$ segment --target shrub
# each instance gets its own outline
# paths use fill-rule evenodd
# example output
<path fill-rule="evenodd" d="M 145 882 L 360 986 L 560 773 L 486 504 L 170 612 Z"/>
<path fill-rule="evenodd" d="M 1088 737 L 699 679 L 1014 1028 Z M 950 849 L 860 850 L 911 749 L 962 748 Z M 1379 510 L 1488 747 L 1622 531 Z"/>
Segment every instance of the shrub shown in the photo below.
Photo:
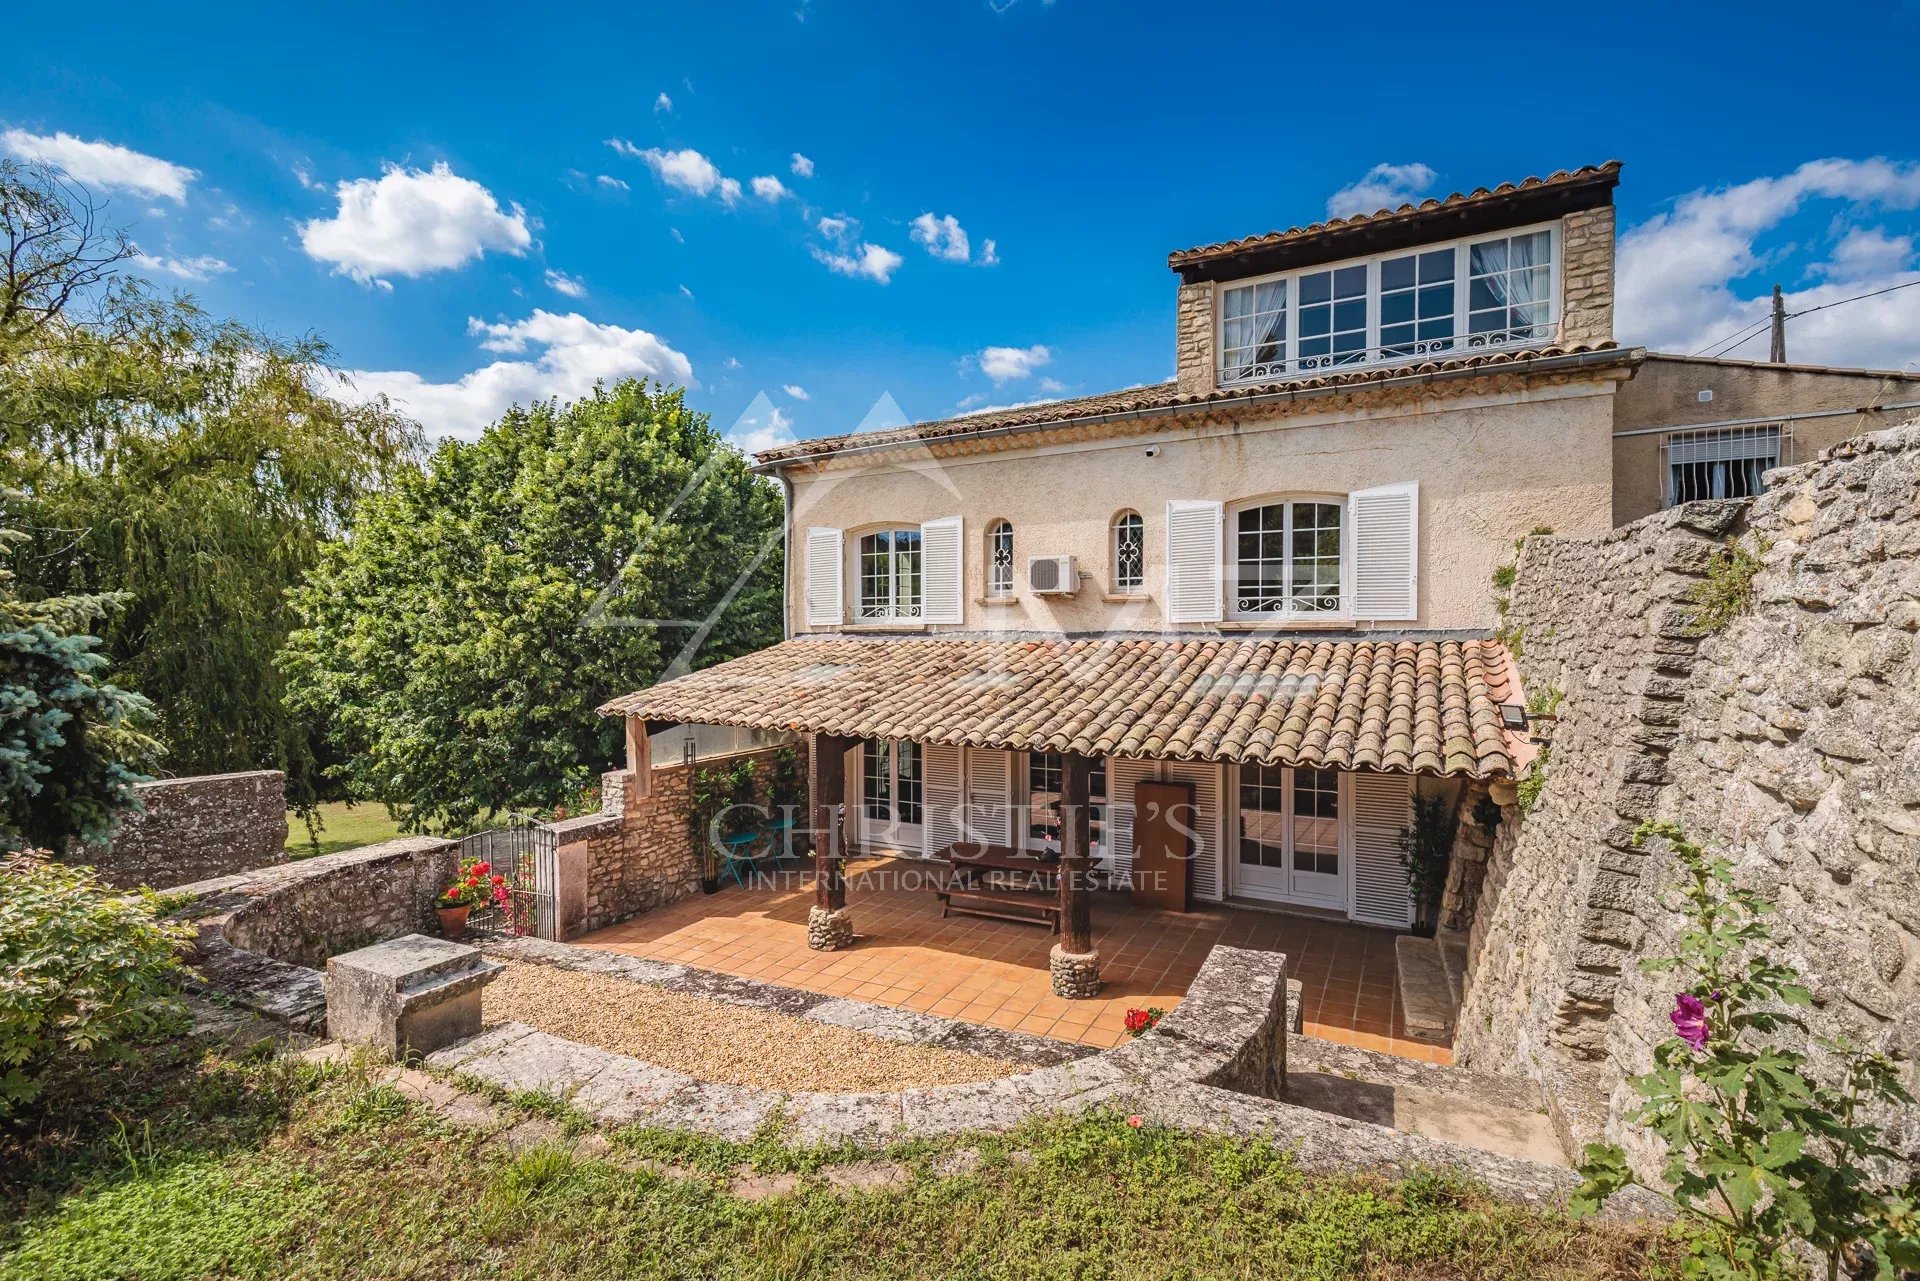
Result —
<path fill-rule="evenodd" d="M 1457 829 L 1457 817 L 1454 807 L 1441 797 L 1415 796 L 1413 804 L 1413 824 L 1401 830 L 1398 840 L 1401 860 L 1407 871 L 1409 888 L 1416 906 L 1416 930 L 1429 934 L 1435 925 L 1447 876 Z"/>
<path fill-rule="evenodd" d="M 1727 539 L 1724 549 L 1715 551 L 1710 557 L 1705 578 L 1690 587 L 1687 598 L 1693 609 L 1689 626 L 1699 636 L 1722 630 L 1752 607 L 1754 580 L 1762 566 L 1762 559 L 1771 547 L 1771 541 L 1755 534 L 1755 545 L 1751 551 L 1735 539 Z"/>
<path fill-rule="evenodd" d="M 1640 1180 L 1615 1144 L 1589 1144 L 1580 1171 L 1585 1181 L 1574 1199 L 1575 1211 L 1592 1212 L 1619 1188 L 1636 1183 L 1669 1198 L 1679 1211 L 1687 1236 L 1682 1276 L 1709 1278 L 1765 1278 L 1800 1275 L 1798 1253 L 1807 1249 L 1821 1258 L 1824 1276 L 1894 1276 L 1920 1268 L 1920 1178 L 1897 1187 L 1881 1173 L 1897 1153 L 1867 1115 L 1875 1105 L 1910 1108 L 1913 1103 L 1889 1059 L 1811 1035 L 1788 1010 L 1811 1002 L 1797 973 L 1767 953 L 1769 901 L 1733 885 L 1730 863 L 1710 858 L 1675 825 L 1648 823 L 1635 833 L 1636 846 L 1652 835 L 1665 839 L 1685 873 L 1680 901 L 1666 905 L 1686 918 L 1674 957 L 1643 960 L 1643 972 L 1677 974 L 1671 1036 L 1654 1048 L 1655 1070 L 1631 1082 L 1644 1101 L 1627 1119 L 1649 1129 L 1667 1150 L 1660 1187 Z M 1814 1041 L 1831 1053 L 1838 1069 L 1823 1082 L 1803 1054 L 1778 1044 L 1774 1034 L 1785 1031 Z"/>
<path fill-rule="evenodd" d="M 185 1011 L 174 995 L 184 966 L 180 957 L 193 932 L 188 924 L 159 920 L 160 902 L 150 891 L 120 892 L 103 885 L 89 868 L 58 864 L 28 852 L 0 858 L 0 1121 L 5 1121 L 36 1100 L 55 1076 L 77 1075 L 89 1066 L 130 1056 L 132 1046 L 179 1029 Z"/>

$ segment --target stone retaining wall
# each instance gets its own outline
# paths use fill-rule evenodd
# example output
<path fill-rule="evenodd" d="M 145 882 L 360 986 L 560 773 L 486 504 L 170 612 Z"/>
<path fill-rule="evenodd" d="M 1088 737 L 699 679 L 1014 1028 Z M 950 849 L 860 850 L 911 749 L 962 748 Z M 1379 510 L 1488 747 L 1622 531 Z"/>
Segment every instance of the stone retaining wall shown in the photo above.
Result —
<path fill-rule="evenodd" d="M 1671 953 L 1676 920 L 1656 899 L 1674 872 L 1662 850 L 1634 850 L 1630 835 L 1643 819 L 1669 819 L 1736 864 L 1738 878 L 1776 900 L 1776 949 L 1804 973 L 1814 994 L 1813 1030 L 1884 1046 L 1909 1063 L 1920 1053 L 1920 665 L 1913 648 L 1920 617 L 1920 423 L 1851 440 L 1810 464 L 1769 474 L 1770 492 L 1755 501 L 1689 504 L 1593 539 L 1531 539 L 1522 554 L 1509 617 L 1522 631 L 1521 669 L 1529 694 L 1556 687 L 1564 693 L 1542 796 L 1510 839 L 1497 841 L 1474 917 L 1472 976 L 1461 1018 L 1456 1061 L 1486 1071 L 1526 1071 L 1542 1080 L 1572 1142 L 1618 1131 L 1628 1076 L 1648 1069 L 1651 1045 L 1666 1035 L 1671 984 L 1638 971 L 1638 958 Z M 1754 607 L 1718 634 L 1695 635 L 1687 595 L 1728 536 L 1769 545 L 1754 581 Z M 1920 1117 L 1907 1117 L 1910 1145 L 1920 1150 Z"/>
<path fill-rule="evenodd" d="M 226 875 L 283 862 L 289 829 L 285 800 L 285 775 L 279 771 L 266 770 L 151 781 L 135 786 L 144 811 L 126 816 L 109 846 L 86 846 L 74 856 L 92 864 L 109 884 L 125 887 L 141 885 L 164 887 Z"/>
<path fill-rule="evenodd" d="M 326 1019 L 322 969 L 329 956 L 408 933 L 436 931 L 433 902 L 454 873 L 457 843 L 437 838 L 411 836 L 358 849 L 181 886 L 171 892 L 190 899 L 176 914 L 194 921 L 200 929 L 191 963 L 199 973 L 198 986 L 304 1031 L 320 1032 Z"/>
<path fill-rule="evenodd" d="M 755 761 L 754 803 L 771 805 L 772 759 L 779 748 L 699 763 L 653 769 L 648 789 L 637 788 L 629 771 L 609 774 L 603 782 L 603 815 L 558 823 L 563 845 L 583 844 L 585 887 L 579 925 L 565 937 L 610 925 L 699 892 L 703 870 L 689 826 L 692 773 L 697 769 L 728 768 L 739 758 Z M 793 748 L 800 753 L 799 779 L 806 779 L 805 747 Z M 617 829 L 606 826 L 605 818 L 618 813 Z"/>

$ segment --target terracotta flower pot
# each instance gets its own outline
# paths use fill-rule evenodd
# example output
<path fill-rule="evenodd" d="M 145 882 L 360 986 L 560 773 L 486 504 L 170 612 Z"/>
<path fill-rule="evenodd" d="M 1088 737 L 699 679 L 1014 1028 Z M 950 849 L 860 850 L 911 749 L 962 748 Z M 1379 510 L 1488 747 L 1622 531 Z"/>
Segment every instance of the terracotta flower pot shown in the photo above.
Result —
<path fill-rule="evenodd" d="M 441 907 L 436 909 L 443 935 L 450 940 L 458 940 L 465 934 L 470 907 L 466 905 L 452 907 Z"/>

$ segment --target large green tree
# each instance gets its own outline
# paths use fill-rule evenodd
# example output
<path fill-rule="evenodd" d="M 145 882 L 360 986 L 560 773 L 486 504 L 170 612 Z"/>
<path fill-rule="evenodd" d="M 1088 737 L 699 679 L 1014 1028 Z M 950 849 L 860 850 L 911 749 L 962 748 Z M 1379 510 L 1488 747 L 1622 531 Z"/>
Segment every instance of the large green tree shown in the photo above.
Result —
<path fill-rule="evenodd" d="M 700 666 L 768 644 L 780 635 L 780 497 L 676 390 L 629 379 L 571 404 L 514 408 L 473 443 L 444 441 L 426 466 L 360 505 L 351 537 L 327 548 L 296 601 L 305 623 L 289 640 L 285 661 L 296 703 L 326 716 L 353 792 L 392 804 L 408 827 L 460 826 L 488 813 L 555 803 L 620 758 L 621 729 L 594 712 L 605 698 L 652 683 L 675 664 Z"/>
<path fill-rule="evenodd" d="M 160 295 L 119 270 L 129 249 L 123 238 L 102 230 L 86 193 L 49 171 L 0 164 L 0 482 L 25 493 L 20 522 L 30 537 L 15 563 L 22 595 L 50 597 L 90 589 L 115 593 L 123 603 L 102 624 L 103 651 L 113 680 L 147 695 L 157 709 L 171 768 L 183 774 L 275 766 L 287 769 L 297 799 L 308 795 L 315 736 L 311 721 L 289 714 L 276 656 L 293 624 L 287 593 L 314 565 L 320 547 L 344 528 L 354 503 L 414 455 L 418 429 L 380 404 L 360 405 L 341 398 L 325 345 L 313 336 L 284 341 L 207 315 L 188 298 Z"/>

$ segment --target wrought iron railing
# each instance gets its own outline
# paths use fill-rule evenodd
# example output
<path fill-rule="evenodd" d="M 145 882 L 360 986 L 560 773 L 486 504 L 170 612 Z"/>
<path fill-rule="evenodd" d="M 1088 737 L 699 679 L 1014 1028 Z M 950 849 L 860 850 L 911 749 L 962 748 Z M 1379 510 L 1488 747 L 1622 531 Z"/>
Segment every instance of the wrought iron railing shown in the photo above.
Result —
<path fill-rule="evenodd" d="M 1218 372 L 1221 385 L 1273 382 L 1390 365 L 1421 363 L 1431 360 L 1457 359 L 1504 350 L 1526 349 L 1554 341 L 1556 326 L 1533 325 L 1520 328 L 1454 335 L 1259 362 L 1223 362 Z"/>

